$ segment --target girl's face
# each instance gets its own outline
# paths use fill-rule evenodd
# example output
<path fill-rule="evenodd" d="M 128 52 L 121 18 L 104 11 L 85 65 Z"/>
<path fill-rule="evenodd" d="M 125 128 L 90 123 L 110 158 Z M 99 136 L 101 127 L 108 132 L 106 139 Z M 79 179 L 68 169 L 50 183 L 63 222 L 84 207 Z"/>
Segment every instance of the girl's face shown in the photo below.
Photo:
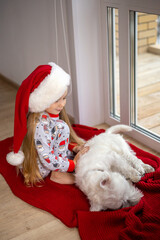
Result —
<path fill-rule="evenodd" d="M 66 91 L 61 98 L 57 100 L 57 101 L 50 105 L 50 107 L 46 109 L 46 112 L 57 115 L 58 114 L 60 113 L 66 104 L 67 89 Z"/>

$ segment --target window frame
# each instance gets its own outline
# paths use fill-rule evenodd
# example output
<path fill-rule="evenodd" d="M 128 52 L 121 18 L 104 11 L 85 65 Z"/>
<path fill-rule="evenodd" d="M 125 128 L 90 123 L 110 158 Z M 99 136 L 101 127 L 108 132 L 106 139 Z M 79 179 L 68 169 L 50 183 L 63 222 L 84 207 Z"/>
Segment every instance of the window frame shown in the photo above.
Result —
<path fill-rule="evenodd" d="M 108 40 L 108 45 L 109 57 L 108 55 L 109 62 L 108 60 L 109 68 L 109 77 L 110 95 L 110 114 L 115 118 L 118 120 L 120 120 L 120 116 L 118 114 L 117 109 L 118 105 L 117 100 L 117 95 L 116 76 L 117 78 L 116 72 L 117 72 L 115 67 L 114 69 L 114 67 L 116 63 L 116 58 L 117 60 L 115 45 L 116 45 L 115 34 L 115 17 L 114 19 L 115 12 L 115 8 L 113 8 L 107 7 L 107 30 L 109 39 Z M 118 74 L 119 76 L 119 71 Z"/>
<path fill-rule="evenodd" d="M 131 101 L 131 84 L 133 84 L 133 80 L 131 83 L 131 77 L 130 73 L 131 69 L 130 66 L 131 54 L 130 31 L 130 11 L 143 12 L 160 15 L 160 5 L 157 0 L 149 1 L 143 0 L 134 1 L 130 0 L 101 0 L 101 5 L 102 27 L 102 42 L 103 64 L 104 87 L 105 105 L 105 122 L 110 125 L 121 124 L 131 125 L 131 108 L 133 108 L 133 101 Z M 107 41 L 108 37 L 107 24 L 107 7 L 118 8 L 119 12 L 118 18 L 119 26 L 119 60 L 120 82 L 120 119 L 114 118 L 110 113 L 110 106 L 111 106 L 109 94 L 110 89 L 109 82 L 110 82 L 108 58 L 109 52 Z M 129 136 L 159 152 L 160 139 L 155 139 L 150 135 L 141 129 L 133 126 L 133 131 L 130 133 L 128 133 Z"/>

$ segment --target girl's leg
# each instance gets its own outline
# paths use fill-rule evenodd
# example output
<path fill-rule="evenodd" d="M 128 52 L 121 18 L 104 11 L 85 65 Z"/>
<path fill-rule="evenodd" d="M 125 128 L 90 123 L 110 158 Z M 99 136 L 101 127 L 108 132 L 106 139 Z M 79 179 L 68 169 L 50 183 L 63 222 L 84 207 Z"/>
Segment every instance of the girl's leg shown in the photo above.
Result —
<path fill-rule="evenodd" d="M 52 171 L 51 173 L 50 180 L 56 182 L 56 183 L 65 184 L 74 184 L 75 182 L 75 177 L 72 173 L 64 172 L 56 172 Z"/>

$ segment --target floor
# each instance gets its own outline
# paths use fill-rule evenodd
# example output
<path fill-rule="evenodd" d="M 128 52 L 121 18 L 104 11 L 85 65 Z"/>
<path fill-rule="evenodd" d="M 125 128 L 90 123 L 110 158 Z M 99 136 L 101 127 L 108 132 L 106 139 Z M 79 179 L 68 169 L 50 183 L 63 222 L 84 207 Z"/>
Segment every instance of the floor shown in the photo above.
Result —
<path fill-rule="evenodd" d="M 52 239 L 61 240 L 69 240 L 73 239 L 76 240 L 80 240 L 77 228 L 73 228 L 71 229 L 67 227 L 51 214 L 42 210 L 36 208 L 24 202 L 18 198 L 13 194 L 2 176 L 0 174 L 0 217 L 1 221 L 0 226 L 0 240 L 29 240 L 27 239 L 35 240 L 54 240 Z M 0 140 L 1 140 L 13 135 L 14 109 L 14 103 L 17 90 L 14 87 L 0 79 L 0 110 L 1 114 L 0 123 Z M 160 154 L 157 153 L 137 142 L 132 139 L 126 137 L 130 142 L 143 149 L 159 156 L 160 158 Z M 104 124 L 97 126 L 99 128 L 108 128 L 108 125 Z"/>
<path fill-rule="evenodd" d="M 142 127 L 156 134 L 160 135 L 160 80 L 160 55 L 153 54 L 153 53 L 146 52 L 138 55 L 137 62 L 137 76 L 136 80 L 137 90 L 137 101 L 136 99 L 137 107 L 137 125 Z M 117 58 L 116 67 L 116 73 L 117 103 L 117 107 L 116 112 L 119 116 L 120 112 L 120 106 L 119 73 L 119 63 Z"/>
<path fill-rule="evenodd" d="M 137 77 L 138 81 L 137 86 L 138 90 L 137 97 L 137 116 L 137 124 L 159 135 L 160 135 L 160 81 L 160 55 L 158 55 L 146 52 L 147 53 L 141 54 L 138 56 L 137 73 Z"/>

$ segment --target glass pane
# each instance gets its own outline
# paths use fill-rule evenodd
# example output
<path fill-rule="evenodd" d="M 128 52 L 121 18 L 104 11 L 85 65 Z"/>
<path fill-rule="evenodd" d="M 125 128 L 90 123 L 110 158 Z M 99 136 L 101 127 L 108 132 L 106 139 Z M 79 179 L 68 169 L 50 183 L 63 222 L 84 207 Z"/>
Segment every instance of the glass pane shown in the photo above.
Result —
<path fill-rule="evenodd" d="M 120 97 L 119 78 L 119 33 L 118 14 L 118 9 L 108 7 L 107 9 L 108 23 L 108 38 L 109 62 L 109 66 L 110 94 L 110 112 L 112 116 L 119 119 L 120 117 Z"/>
<path fill-rule="evenodd" d="M 131 86 L 132 86 L 131 92 L 132 96 L 132 110 L 135 112 L 132 112 L 132 122 L 134 125 L 144 129 L 153 134 L 160 135 L 160 17 L 157 15 L 150 14 L 139 12 L 132 12 L 131 22 L 131 78 L 133 80 Z M 134 22 L 134 31 L 133 28 L 133 20 Z M 134 51 L 134 58 L 133 57 L 133 53 Z M 132 49 L 135 48 L 133 52 Z"/>

